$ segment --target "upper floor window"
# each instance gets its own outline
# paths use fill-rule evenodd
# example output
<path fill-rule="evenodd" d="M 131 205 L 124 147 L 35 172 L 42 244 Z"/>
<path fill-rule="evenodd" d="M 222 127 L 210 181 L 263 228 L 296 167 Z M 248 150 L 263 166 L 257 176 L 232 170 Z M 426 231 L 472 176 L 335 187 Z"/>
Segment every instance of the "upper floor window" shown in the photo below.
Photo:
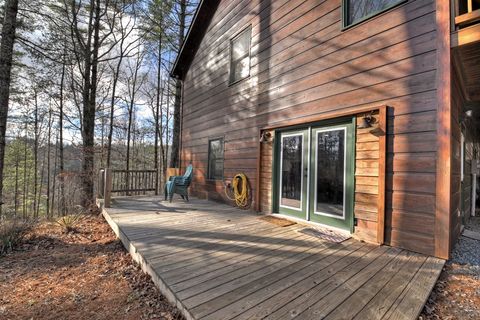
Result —
<path fill-rule="evenodd" d="M 223 180 L 224 158 L 224 145 L 223 138 L 219 138 L 215 139 L 209 141 L 208 160 L 208 179 L 213 180 Z"/>
<path fill-rule="evenodd" d="M 230 84 L 231 84 L 248 77 L 250 74 L 250 55 L 251 33 L 251 29 L 252 28 L 248 27 L 234 38 L 230 40 Z"/>
<path fill-rule="evenodd" d="M 388 9 L 407 0 L 344 0 L 344 27 L 346 27 L 364 20 L 372 16 Z"/>

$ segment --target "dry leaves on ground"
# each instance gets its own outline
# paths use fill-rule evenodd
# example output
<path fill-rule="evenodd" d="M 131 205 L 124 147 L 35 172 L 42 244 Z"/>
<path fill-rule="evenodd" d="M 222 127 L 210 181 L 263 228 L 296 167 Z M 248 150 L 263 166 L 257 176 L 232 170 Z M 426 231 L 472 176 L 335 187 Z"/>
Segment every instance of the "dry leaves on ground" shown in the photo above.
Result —
<path fill-rule="evenodd" d="M 29 233 L 23 245 L 16 251 L 0 259 L 0 319 L 162 319 L 181 319 L 178 310 L 172 307 L 159 292 L 149 277 L 143 273 L 126 252 L 102 217 L 87 216 L 77 226 L 77 232 L 65 234 L 58 225 L 51 223 L 42 223 Z"/>

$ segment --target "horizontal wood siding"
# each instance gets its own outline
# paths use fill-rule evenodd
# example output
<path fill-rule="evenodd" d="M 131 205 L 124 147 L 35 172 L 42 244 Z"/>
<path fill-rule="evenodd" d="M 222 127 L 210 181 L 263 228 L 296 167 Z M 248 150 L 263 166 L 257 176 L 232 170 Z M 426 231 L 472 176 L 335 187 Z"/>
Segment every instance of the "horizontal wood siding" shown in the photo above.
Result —
<path fill-rule="evenodd" d="M 357 220 L 357 224 L 354 228 L 354 235 L 356 238 L 370 242 L 377 242 L 377 228 L 379 209 L 379 196 L 382 191 L 379 190 L 379 171 L 380 155 L 385 153 L 385 150 L 380 150 L 379 135 L 377 132 L 379 128 L 378 118 L 379 113 L 377 109 L 373 115 L 376 120 L 372 128 L 362 129 L 358 128 L 358 124 L 362 121 L 363 114 L 358 115 L 357 119 L 356 140 L 356 153 L 360 153 L 360 156 L 356 157 L 355 162 L 355 191 L 354 216 Z"/>
<path fill-rule="evenodd" d="M 267 142 L 261 143 L 260 166 L 260 211 L 266 213 L 272 213 L 272 190 L 272 181 L 273 153 L 273 138 Z M 268 132 L 270 132 L 270 136 L 274 137 L 276 133 L 272 130 Z"/>
<path fill-rule="evenodd" d="M 244 172 L 250 179 L 253 195 L 260 184 L 264 192 L 271 192 L 265 185 L 268 172 L 261 172 L 257 183 L 258 134 L 260 129 L 291 120 L 311 121 L 320 115 L 334 111 L 343 112 L 361 107 L 389 106 L 386 146 L 386 220 L 385 239 L 387 243 L 428 254 L 434 254 L 433 232 L 430 227 L 418 228 L 418 220 L 433 221 L 435 194 L 436 124 L 436 53 L 435 8 L 433 0 L 411 0 L 387 12 L 347 30 L 341 30 L 341 0 L 286 0 L 268 1 L 226 0 L 221 3 L 201 44 L 184 82 L 184 93 L 182 146 L 183 164 L 193 163 L 196 169 L 192 190 L 204 197 L 223 192 L 220 184 L 206 181 L 209 137 L 225 136 L 225 177 L 230 177 L 239 172 Z M 228 86 L 229 62 L 229 39 L 249 24 L 252 28 L 252 54 L 250 78 Z M 370 196 L 366 203 L 372 202 L 379 189 L 375 185 L 359 184 L 365 176 L 358 176 L 356 192 Z M 357 159 L 368 166 L 368 159 L 378 158 L 378 150 L 372 149 L 366 144 L 357 150 Z M 374 223 L 365 210 L 361 224 L 370 229 Z M 270 204 L 261 200 L 264 208 Z M 262 199 L 270 197 L 261 195 Z"/>

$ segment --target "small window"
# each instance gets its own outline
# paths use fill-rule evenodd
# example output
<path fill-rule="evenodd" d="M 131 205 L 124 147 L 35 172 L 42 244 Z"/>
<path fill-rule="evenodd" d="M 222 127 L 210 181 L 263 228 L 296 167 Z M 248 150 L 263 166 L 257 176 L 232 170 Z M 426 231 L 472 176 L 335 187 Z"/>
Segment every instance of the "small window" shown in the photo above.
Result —
<path fill-rule="evenodd" d="M 372 16 L 388 9 L 398 4 L 407 1 L 405 0 L 344 0 L 344 27 L 346 27 L 364 20 Z"/>
<path fill-rule="evenodd" d="M 222 138 L 209 141 L 208 165 L 208 179 L 213 180 L 223 180 L 224 151 L 224 143 Z"/>
<path fill-rule="evenodd" d="M 249 27 L 243 31 L 238 35 L 230 41 L 230 84 L 231 84 L 246 78 L 250 75 L 250 56 L 251 34 L 251 28 Z"/>

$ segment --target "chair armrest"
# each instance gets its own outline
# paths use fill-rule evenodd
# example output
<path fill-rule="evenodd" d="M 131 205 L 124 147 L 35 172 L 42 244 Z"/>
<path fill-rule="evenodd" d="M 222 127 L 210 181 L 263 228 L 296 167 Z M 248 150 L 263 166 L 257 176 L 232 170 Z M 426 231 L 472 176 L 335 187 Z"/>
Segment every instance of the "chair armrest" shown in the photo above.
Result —
<path fill-rule="evenodd" d="M 173 181 L 175 182 L 172 182 L 176 185 L 181 185 L 183 186 L 189 184 L 187 180 L 188 179 L 186 179 L 182 176 L 176 176 L 178 177 L 174 177 Z"/>

